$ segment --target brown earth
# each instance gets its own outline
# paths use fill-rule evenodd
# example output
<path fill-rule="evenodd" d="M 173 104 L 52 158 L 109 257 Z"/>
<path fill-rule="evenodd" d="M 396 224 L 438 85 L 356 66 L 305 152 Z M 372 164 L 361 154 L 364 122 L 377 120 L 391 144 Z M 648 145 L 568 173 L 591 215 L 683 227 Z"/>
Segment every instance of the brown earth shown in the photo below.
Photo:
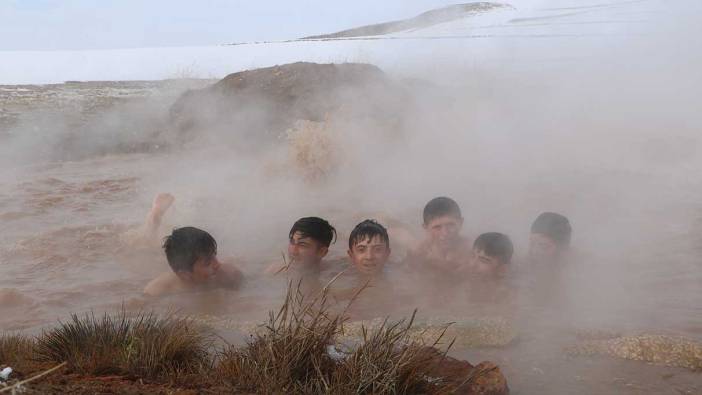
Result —
<path fill-rule="evenodd" d="M 179 383 L 168 383 L 115 375 L 97 376 L 88 376 L 72 373 L 67 373 L 65 369 L 61 369 L 24 386 L 21 393 L 28 394 L 178 394 L 184 395 L 197 394 L 220 394 L 235 393 L 231 387 L 214 382 L 210 377 L 192 375 L 178 378 Z M 475 366 L 465 361 L 446 356 L 435 348 L 425 347 L 423 350 L 429 363 L 436 364 L 431 377 L 448 384 L 456 390 L 452 393 L 463 395 L 505 395 L 510 393 L 505 377 L 497 366 L 491 362 L 482 362 Z M 39 364 L 31 370 L 38 370 Z M 47 365 L 40 368 L 46 369 Z"/>
<path fill-rule="evenodd" d="M 299 62 L 291 64 L 238 72 L 228 76 L 211 86 L 200 90 L 191 90 L 182 95 L 171 108 L 171 118 L 180 140 L 186 142 L 214 133 L 220 143 L 230 141 L 237 145 L 248 143 L 248 148 L 259 148 L 268 146 L 281 138 L 300 121 L 324 122 L 331 117 L 337 122 L 387 132 L 399 129 L 410 104 L 409 95 L 404 86 L 388 77 L 383 71 L 373 65 L 352 63 L 338 64 L 322 64 Z"/>

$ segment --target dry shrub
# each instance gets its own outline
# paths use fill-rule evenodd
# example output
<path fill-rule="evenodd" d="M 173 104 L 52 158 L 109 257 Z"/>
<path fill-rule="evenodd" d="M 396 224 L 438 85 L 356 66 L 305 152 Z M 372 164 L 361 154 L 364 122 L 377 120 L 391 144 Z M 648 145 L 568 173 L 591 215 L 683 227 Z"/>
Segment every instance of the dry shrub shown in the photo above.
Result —
<path fill-rule="evenodd" d="M 339 161 L 339 153 L 338 144 L 335 143 L 333 132 L 330 127 L 330 122 L 327 116 L 324 121 L 320 122 L 305 120 L 300 120 L 296 121 L 294 127 L 287 131 L 287 138 L 289 145 L 290 160 L 295 167 L 301 171 L 307 181 L 312 182 L 316 182 L 325 179 L 331 171 L 338 167 Z"/>
<path fill-rule="evenodd" d="M 437 393 L 448 389 L 438 380 L 432 380 L 429 376 L 441 359 L 425 352 L 426 345 L 417 343 L 411 339 L 409 330 L 412 326 L 414 318 L 392 324 L 386 322 L 369 334 L 364 330 L 364 340 L 350 353 L 332 356 L 329 351 L 342 328 L 344 313 L 333 315 L 328 310 L 326 289 L 316 298 L 306 301 L 298 286 L 294 292 L 289 288 L 284 304 L 277 314 L 271 313 L 268 324 L 242 348 L 230 347 L 222 352 L 217 369 L 219 378 L 232 387 L 233 391 L 260 393 L 299 393 L 314 394 L 321 393 L 344 394 L 352 393 L 369 394 Z"/>
<path fill-rule="evenodd" d="M 217 369 L 221 379 L 239 390 L 260 393 L 313 393 L 326 392 L 334 362 L 327 352 L 327 347 L 334 342 L 335 337 L 341 326 L 341 316 L 331 317 L 327 314 L 327 293 L 323 292 L 317 297 L 307 301 L 298 284 L 297 290 L 289 287 L 282 308 L 276 313 L 271 312 L 268 323 L 260 333 L 254 336 L 243 349 L 231 347 L 223 352 Z"/>
<path fill-rule="evenodd" d="M 185 387 L 202 391 L 206 389 L 216 392 L 330 394 L 381 394 L 446 393 L 458 387 L 444 376 L 444 371 L 439 368 L 446 354 L 435 348 L 443 335 L 439 334 L 432 344 L 417 343 L 411 332 L 415 317 L 395 323 L 384 322 L 372 330 L 362 327 L 362 340 L 341 354 L 334 346 L 343 327 L 346 311 L 331 314 L 327 299 L 327 287 L 314 298 L 306 298 L 298 283 L 297 288 L 290 285 L 282 307 L 276 312 L 271 312 L 268 323 L 242 347 L 227 346 L 214 360 L 212 338 L 202 327 L 196 326 L 189 320 L 172 316 L 163 318 L 151 313 L 127 314 L 124 310 L 116 315 L 72 315 L 71 319 L 33 339 L 15 335 L 0 336 L 0 362 L 18 364 L 27 359 L 46 366 L 56 366 L 66 362 L 70 370 L 88 376 L 117 375 L 129 379 L 147 379 L 166 388 Z"/>
<path fill-rule="evenodd" d="M 161 378 L 198 371 L 210 362 L 208 350 L 211 345 L 211 337 L 186 319 L 170 317 L 160 317 L 152 313 L 139 313 L 129 316 L 124 310 L 115 316 L 106 314 L 99 318 L 91 313 L 81 317 L 74 314 L 70 321 L 60 323 L 57 327 L 45 332 L 37 339 L 36 354 L 40 361 L 58 363 L 66 361 L 71 369 L 83 374 L 92 375 L 103 375 L 110 374 L 152 379 Z"/>
<path fill-rule="evenodd" d="M 410 320 L 390 323 L 386 320 L 377 328 L 370 333 L 363 327 L 363 340 L 352 353 L 340 362 L 333 376 L 333 389 L 337 393 L 378 394 L 405 394 L 442 392 L 448 388 L 438 380 L 429 380 L 431 373 L 442 359 L 426 352 L 426 345 L 415 341 L 410 334 L 415 317 L 414 313 Z M 431 347 L 435 347 L 443 336 L 442 332 L 434 341 Z"/>
<path fill-rule="evenodd" d="M 0 334 L 0 369 L 8 366 L 13 368 L 15 375 L 23 375 L 35 370 L 34 355 L 34 343 L 33 339 L 19 334 Z"/>

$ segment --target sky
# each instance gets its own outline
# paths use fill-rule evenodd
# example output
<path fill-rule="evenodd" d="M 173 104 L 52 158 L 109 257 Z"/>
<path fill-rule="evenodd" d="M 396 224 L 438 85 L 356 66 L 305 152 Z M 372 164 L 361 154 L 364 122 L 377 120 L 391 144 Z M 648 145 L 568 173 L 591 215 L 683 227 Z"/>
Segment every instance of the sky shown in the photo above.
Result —
<path fill-rule="evenodd" d="M 431 9 L 460 2 L 460 0 L 364 0 L 345 1 L 331 0 L 257 0 L 253 1 L 223 0 L 44 0 L 0 0 L 0 50 L 70 50 L 212 45 L 228 43 L 288 39 L 332 32 L 363 25 L 410 17 Z"/>

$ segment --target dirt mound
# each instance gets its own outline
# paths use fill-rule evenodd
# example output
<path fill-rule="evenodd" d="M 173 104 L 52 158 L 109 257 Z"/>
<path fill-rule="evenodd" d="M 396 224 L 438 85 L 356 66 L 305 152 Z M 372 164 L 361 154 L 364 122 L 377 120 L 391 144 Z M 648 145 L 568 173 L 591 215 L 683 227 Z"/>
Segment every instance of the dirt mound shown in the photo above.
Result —
<path fill-rule="evenodd" d="M 186 92 L 171 108 L 171 119 L 175 124 L 179 139 L 188 141 L 214 134 L 219 143 L 247 144 L 245 148 L 259 148 L 282 137 L 300 121 L 325 122 L 331 117 L 338 121 L 347 120 L 351 123 L 370 127 L 385 131 L 398 130 L 409 105 L 409 95 L 401 84 L 391 79 L 381 70 L 373 65 L 348 63 L 344 64 L 320 64 L 299 62 L 292 64 L 233 73 L 208 88 Z"/>

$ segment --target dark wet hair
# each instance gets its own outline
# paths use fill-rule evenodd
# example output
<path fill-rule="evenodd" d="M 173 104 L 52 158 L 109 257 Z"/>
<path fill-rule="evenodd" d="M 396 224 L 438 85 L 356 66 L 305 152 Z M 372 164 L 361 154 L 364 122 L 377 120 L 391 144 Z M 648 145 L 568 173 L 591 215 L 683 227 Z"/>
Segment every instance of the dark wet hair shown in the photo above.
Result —
<path fill-rule="evenodd" d="M 217 254 L 217 244 L 214 238 L 206 231 L 193 227 L 182 227 L 173 230 L 172 234 L 166 237 L 163 244 L 163 248 L 170 266 L 174 272 L 184 271 L 191 272 L 196 261 L 201 258 L 209 258 Z"/>
<path fill-rule="evenodd" d="M 531 226 L 531 233 L 537 233 L 545 235 L 554 241 L 560 246 L 569 246 L 571 239 L 572 229 L 568 219 L 563 215 L 551 212 L 544 212 L 538 216 Z"/>
<path fill-rule="evenodd" d="M 293 236 L 297 231 L 304 237 L 308 237 L 319 242 L 328 248 L 332 242 L 336 240 L 336 231 L 334 227 L 329 224 L 326 220 L 318 217 L 306 217 L 298 220 L 294 223 L 289 233 L 289 238 L 291 241 Z"/>
<path fill-rule="evenodd" d="M 487 256 L 499 258 L 503 263 L 509 263 L 513 255 L 514 250 L 513 243 L 507 235 L 496 232 L 482 233 L 474 242 L 473 248 L 483 251 Z"/>
<path fill-rule="evenodd" d="M 457 203 L 453 199 L 446 197 L 438 197 L 429 201 L 424 208 L 423 215 L 424 224 L 428 224 L 433 219 L 443 216 L 451 216 L 457 218 L 462 218 L 461 211 Z"/>
<path fill-rule="evenodd" d="M 380 224 L 376 221 L 371 219 L 367 219 L 356 225 L 350 234 L 349 239 L 349 249 L 351 249 L 359 242 L 366 240 L 367 238 L 372 240 L 375 236 L 379 236 L 386 244 L 389 248 L 390 244 L 388 233 L 385 227 Z"/>

